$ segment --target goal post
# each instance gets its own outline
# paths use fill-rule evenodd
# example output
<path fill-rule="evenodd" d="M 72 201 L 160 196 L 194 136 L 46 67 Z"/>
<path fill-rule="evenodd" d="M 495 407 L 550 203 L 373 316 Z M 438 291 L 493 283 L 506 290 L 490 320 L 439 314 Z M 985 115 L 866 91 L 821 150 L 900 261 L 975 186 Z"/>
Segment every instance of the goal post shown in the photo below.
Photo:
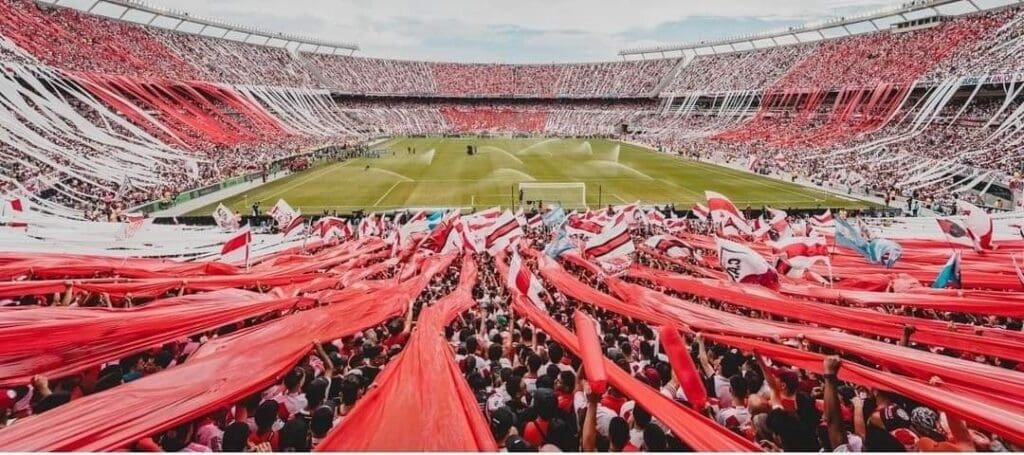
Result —
<path fill-rule="evenodd" d="M 563 207 L 571 209 L 586 209 L 586 184 L 581 182 L 566 182 L 562 183 L 550 182 L 522 182 L 518 184 L 518 193 L 517 198 L 521 207 L 530 204 L 544 204 L 557 203 Z"/>

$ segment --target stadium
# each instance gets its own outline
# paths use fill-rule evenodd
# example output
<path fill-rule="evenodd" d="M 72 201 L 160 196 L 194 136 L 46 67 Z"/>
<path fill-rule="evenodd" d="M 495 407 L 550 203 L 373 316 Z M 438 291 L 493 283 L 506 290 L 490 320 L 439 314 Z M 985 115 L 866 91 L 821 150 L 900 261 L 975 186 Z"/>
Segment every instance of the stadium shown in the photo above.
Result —
<path fill-rule="evenodd" d="M 0 452 L 207 452 L 786 451 L 957 452 L 1024 451 L 1024 3 L 1018 0 L 922 0 L 770 31 L 608 52 L 606 61 L 575 63 L 477 63 L 364 55 L 359 45 L 203 17 L 134 0 L 0 0 Z"/>

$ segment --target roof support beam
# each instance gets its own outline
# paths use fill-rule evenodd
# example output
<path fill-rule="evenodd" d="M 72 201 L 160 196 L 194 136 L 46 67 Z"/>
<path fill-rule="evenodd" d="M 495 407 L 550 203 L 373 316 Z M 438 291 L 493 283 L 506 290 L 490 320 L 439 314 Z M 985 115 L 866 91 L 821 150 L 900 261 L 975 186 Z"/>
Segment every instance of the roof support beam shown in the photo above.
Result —
<path fill-rule="evenodd" d="M 899 7 L 883 9 L 875 12 L 842 18 L 840 20 L 828 21 L 758 34 L 730 38 L 709 42 L 705 41 L 689 43 L 672 46 L 661 46 L 650 48 L 640 48 L 626 49 L 619 52 L 620 55 L 635 55 L 654 52 L 694 49 L 711 46 L 723 46 L 759 40 L 771 40 L 777 47 L 778 43 L 774 38 L 788 35 L 793 36 L 800 34 L 816 34 L 823 39 L 827 39 L 822 32 L 823 29 L 841 27 L 845 30 L 848 36 L 874 31 L 880 31 L 884 29 L 875 21 L 890 18 L 900 18 L 902 22 L 907 21 L 906 13 L 924 10 L 938 11 L 937 7 L 950 4 L 969 2 L 977 10 L 989 9 L 979 7 L 974 0 L 919 0 L 914 2 L 909 2 Z M 848 26 L 864 22 L 869 23 L 872 27 L 861 32 L 851 31 Z M 796 38 L 796 42 L 805 42 L 813 40 L 803 40 Z M 1015 3 L 1024 3 L 1024 0 L 1015 0 Z M 995 6 L 991 8 L 999 8 L 1002 6 Z"/>
<path fill-rule="evenodd" d="M 253 36 L 265 37 L 264 45 L 268 45 L 272 39 L 280 39 L 288 46 L 298 43 L 297 49 L 305 47 L 313 49 L 313 52 L 325 52 L 329 49 L 336 53 L 338 49 L 348 50 L 353 53 L 359 50 L 359 46 L 353 43 L 333 42 L 290 34 L 267 31 L 261 28 L 238 25 L 219 20 L 198 17 L 185 12 L 149 5 L 143 1 L 135 0 L 92 0 L 88 7 L 61 4 L 62 0 L 33 0 L 42 5 L 55 6 L 93 13 L 99 5 L 106 4 L 124 8 L 119 15 L 101 16 L 108 19 L 117 20 L 138 24 L 151 25 L 161 18 L 177 20 L 173 27 L 165 26 L 175 31 L 210 37 L 202 34 L 209 28 L 222 29 L 226 31 L 219 36 L 224 39 L 229 33 L 234 32 L 246 35 L 245 42 L 249 42 Z M 146 16 L 140 16 L 139 20 L 132 21 L 125 18 L 132 12 L 140 12 L 153 15 L 146 21 L 141 20 Z M 183 30 L 182 26 L 186 23 L 200 25 L 200 30 L 191 32 Z"/>

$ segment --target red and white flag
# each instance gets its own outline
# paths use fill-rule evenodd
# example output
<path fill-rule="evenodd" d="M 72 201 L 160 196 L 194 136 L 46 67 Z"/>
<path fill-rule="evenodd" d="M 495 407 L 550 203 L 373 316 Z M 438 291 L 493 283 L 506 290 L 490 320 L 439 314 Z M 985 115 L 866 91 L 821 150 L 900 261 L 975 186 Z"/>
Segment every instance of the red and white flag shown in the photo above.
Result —
<path fill-rule="evenodd" d="M 936 222 L 947 240 L 951 243 L 969 247 L 980 251 L 980 247 L 973 237 L 968 232 L 968 228 L 960 222 L 951 218 L 936 218 Z"/>
<path fill-rule="evenodd" d="M 721 224 L 718 231 L 720 235 L 724 236 L 737 238 L 741 237 L 745 234 L 753 234 L 751 226 L 744 223 L 745 222 L 739 221 L 733 217 L 729 217 Z M 742 227 L 737 223 L 743 223 Z"/>
<path fill-rule="evenodd" d="M 792 231 L 788 219 L 788 215 L 785 211 L 771 208 L 767 208 L 767 212 L 770 214 L 771 218 L 769 221 L 772 229 L 776 231 L 781 239 L 792 236 Z"/>
<path fill-rule="evenodd" d="M 379 215 L 375 213 L 363 218 L 360 222 L 358 227 L 359 237 L 361 238 L 365 238 L 373 236 L 379 236 L 383 233 L 381 229 L 381 221 L 378 220 Z"/>
<path fill-rule="evenodd" d="M 401 249 L 402 238 L 402 234 L 401 229 L 392 230 L 392 234 L 389 239 L 389 243 L 391 244 L 391 248 L 390 252 L 391 258 L 395 258 L 399 256 L 399 253 Z"/>
<path fill-rule="evenodd" d="M 281 232 L 284 238 L 288 238 L 293 237 L 302 233 L 305 231 L 305 219 L 299 214 L 295 214 L 289 221 L 287 225 L 282 228 Z"/>
<path fill-rule="evenodd" d="M 0 220 L 6 220 L 24 213 L 24 206 L 20 198 L 5 198 L 0 208 Z"/>
<path fill-rule="evenodd" d="M 599 262 L 608 262 L 630 256 L 636 249 L 629 231 L 630 226 L 628 222 L 618 222 L 609 225 L 599 234 L 589 239 L 584 247 L 584 257 Z"/>
<path fill-rule="evenodd" d="M 678 233 L 676 232 L 687 230 L 689 227 L 689 221 L 685 218 L 678 218 L 673 210 L 670 218 L 666 219 L 664 224 L 667 230 L 672 233 Z"/>
<path fill-rule="evenodd" d="M 277 202 L 267 213 L 275 220 L 283 232 L 286 228 L 299 213 L 294 209 L 283 199 L 279 199 Z"/>
<path fill-rule="evenodd" d="M 475 251 L 467 238 L 465 231 L 465 225 L 461 218 L 455 218 L 447 232 L 447 237 L 443 246 L 440 252 L 442 254 L 452 253 L 467 250 L 473 252 Z"/>
<path fill-rule="evenodd" d="M 645 246 L 659 252 L 668 257 L 677 259 L 691 256 L 694 250 L 692 246 L 681 240 L 671 235 L 658 235 L 648 238 L 645 242 Z"/>
<path fill-rule="evenodd" d="M 699 203 L 696 203 L 691 210 L 695 216 L 702 222 L 707 220 L 710 214 L 709 208 Z"/>
<path fill-rule="evenodd" d="M 546 312 L 547 308 L 541 295 L 544 291 L 543 286 L 537 277 L 523 264 L 522 259 L 517 251 L 513 248 L 508 274 L 508 281 L 507 286 L 523 295 L 526 299 L 542 310 Z"/>
<path fill-rule="evenodd" d="M 763 257 L 748 247 L 722 238 L 716 239 L 721 267 L 730 277 L 734 282 L 756 284 L 775 289 L 779 289 L 779 277 L 776 271 Z"/>
<path fill-rule="evenodd" d="M 484 211 L 464 216 L 463 219 L 466 222 L 466 226 L 475 232 L 485 231 L 489 228 L 493 226 L 502 213 L 498 207 L 495 207 Z"/>
<path fill-rule="evenodd" d="M 984 250 L 993 250 L 997 247 L 992 243 L 993 237 L 993 221 L 991 216 L 982 209 L 964 201 L 956 201 L 959 210 L 967 212 L 967 230 L 980 248 Z"/>
<path fill-rule="evenodd" d="M 234 234 L 224 242 L 221 251 L 221 260 L 228 263 L 235 264 L 243 264 L 248 267 L 252 237 L 250 227 L 246 226 L 243 229 Z"/>
<path fill-rule="evenodd" d="M 493 226 L 488 232 L 484 239 L 484 245 L 489 254 L 493 255 L 507 248 L 513 242 L 523 235 L 523 231 L 519 223 L 510 211 L 505 211 L 495 222 Z"/>
<path fill-rule="evenodd" d="M 829 262 L 829 252 L 826 239 L 823 237 L 795 237 L 768 243 L 773 248 L 773 253 L 786 259 L 790 266 L 801 271 L 811 267 L 817 262 Z"/>
<path fill-rule="evenodd" d="M 632 225 L 635 225 L 637 221 L 643 214 L 639 207 L 639 201 L 634 203 L 616 206 L 613 207 L 613 212 L 617 219 L 621 217 L 626 220 Z"/>
<path fill-rule="evenodd" d="M 594 220 L 585 218 L 577 215 L 569 216 L 566 226 L 566 232 L 570 235 L 581 235 L 587 238 L 600 234 L 604 229 L 602 224 Z"/>
<path fill-rule="evenodd" d="M 812 215 L 811 219 L 813 224 L 820 226 L 824 226 L 826 227 L 835 225 L 833 214 L 831 213 L 831 209 L 827 209 L 827 211 L 821 215 Z"/>
<path fill-rule="evenodd" d="M 644 219 L 647 224 L 654 226 L 661 227 L 665 227 L 666 218 L 661 212 L 652 209 L 647 211 Z"/>
<path fill-rule="evenodd" d="M 461 217 L 455 210 L 445 216 L 426 236 L 420 245 L 420 247 L 437 253 L 455 251 L 461 250 L 462 244 L 461 233 L 455 231 L 455 227 L 461 224 Z M 454 242 L 453 238 L 458 240 L 458 247 L 453 250 L 445 251 L 449 244 Z"/>
<path fill-rule="evenodd" d="M 734 219 L 740 222 L 746 223 L 745 217 L 733 203 L 725 196 L 719 193 L 711 191 L 705 191 L 707 201 L 707 205 L 713 222 L 722 223 L 729 219 Z"/>
<path fill-rule="evenodd" d="M 515 217 L 521 228 L 525 229 L 529 225 L 525 215 L 524 210 L 520 208 L 515 214 Z"/>
<path fill-rule="evenodd" d="M 529 219 L 527 223 L 527 227 L 531 229 L 537 229 L 541 227 L 543 223 L 543 216 L 538 213 Z"/>
<path fill-rule="evenodd" d="M 486 251 L 485 244 L 486 228 L 480 229 L 475 229 L 470 225 L 470 221 L 463 217 L 456 229 L 461 232 L 463 239 L 464 247 L 469 250 L 475 253 L 481 253 Z"/>
<path fill-rule="evenodd" d="M 117 236 L 117 241 L 124 241 L 133 237 L 142 228 L 145 223 L 145 215 L 141 213 L 128 213 L 123 227 L 121 231 Z"/>
<path fill-rule="evenodd" d="M 751 221 L 750 225 L 753 230 L 752 236 L 755 240 L 759 240 L 766 236 L 771 229 L 771 224 L 766 221 L 763 215 Z"/>
<path fill-rule="evenodd" d="M 219 228 L 225 231 L 234 231 L 239 228 L 237 219 L 232 211 L 222 204 L 219 204 L 212 215 Z"/>
<path fill-rule="evenodd" d="M 352 236 L 352 228 L 350 223 L 344 219 L 336 217 L 323 217 L 318 220 L 312 228 L 313 232 L 320 236 L 323 241 L 328 241 L 333 238 L 337 238 L 342 241 L 346 240 Z"/>

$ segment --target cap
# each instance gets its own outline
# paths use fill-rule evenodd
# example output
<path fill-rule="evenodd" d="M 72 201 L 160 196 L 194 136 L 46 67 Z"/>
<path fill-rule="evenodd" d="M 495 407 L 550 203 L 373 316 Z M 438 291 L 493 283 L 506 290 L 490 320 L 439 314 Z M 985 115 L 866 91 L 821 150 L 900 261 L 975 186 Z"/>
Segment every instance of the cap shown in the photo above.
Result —
<path fill-rule="evenodd" d="M 643 374 L 645 378 L 647 383 L 651 386 L 655 388 L 660 388 L 662 384 L 660 375 L 656 369 L 650 366 L 648 366 L 643 370 Z"/>
<path fill-rule="evenodd" d="M 880 413 L 884 427 L 887 431 L 891 431 L 902 428 L 910 428 L 910 417 L 904 409 L 899 406 L 894 404 L 889 404 L 891 405 L 884 407 Z"/>
<path fill-rule="evenodd" d="M 503 406 L 494 410 L 491 414 L 490 422 L 493 434 L 496 436 L 502 435 L 506 435 L 511 428 L 515 425 L 515 415 L 507 406 Z"/>
<path fill-rule="evenodd" d="M 940 442 L 944 440 L 944 436 L 938 429 L 938 424 L 939 415 L 933 410 L 924 406 L 920 406 L 913 409 L 910 416 L 911 426 L 916 433 Z"/>
<path fill-rule="evenodd" d="M 537 450 L 530 445 L 527 441 L 520 436 L 515 435 L 508 438 L 505 443 L 506 449 L 510 452 L 536 452 Z"/>

